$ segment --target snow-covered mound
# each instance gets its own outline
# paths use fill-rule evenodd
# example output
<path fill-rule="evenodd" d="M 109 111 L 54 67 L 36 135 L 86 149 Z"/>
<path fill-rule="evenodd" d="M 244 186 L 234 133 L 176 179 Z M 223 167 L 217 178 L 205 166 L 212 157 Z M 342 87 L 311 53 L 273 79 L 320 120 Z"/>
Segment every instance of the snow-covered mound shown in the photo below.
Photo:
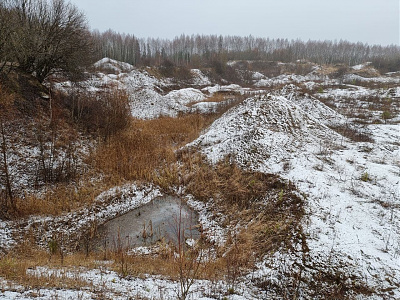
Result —
<path fill-rule="evenodd" d="M 108 58 L 103 58 L 94 64 L 94 68 L 101 70 L 116 73 L 114 74 L 119 74 L 123 72 L 127 73 L 131 71 L 135 68 L 133 66 L 127 63 L 122 62 L 118 61 Z"/>
<path fill-rule="evenodd" d="M 207 93 L 212 94 L 219 92 L 229 92 L 244 93 L 245 89 L 244 89 L 240 86 L 236 84 L 224 85 L 223 86 L 216 84 L 218 85 L 213 86 L 209 86 L 202 89 L 202 91 Z"/>
<path fill-rule="evenodd" d="M 332 139 L 341 141 L 341 136 L 326 126 L 319 122 L 312 116 L 304 111 L 298 105 L 284 97 L 270 95 L 250 98 L 246 100 L 240 105 L 230 110 L 210 127 L 206 133 L 190 144 L 201 148 L 213 162 L 220 160 L 226 155 L 233 154 L 238 162 L 245 166 L 251 166 L 257 169 L 261 167 L 265 171 L 281 171 L 287 161 L 308 149 L 311 145 L 318 151 L 322 143 L 329 143 Z"/>
<path fill-rule="evenodd" d="M 400 77 L 387 77 L 383 76 L 379 77 L 365 77 L 355 74 L 346 74 L 344 77 L 344 81 L 345 83 L 364 82 L 383 83 L 390 83 L 395 84 L 400 83 Z"/>
<path fill-rule="evenodd" d="M 347 85 L 346 88 L 328 88 L 318 95 L 319 98 L 326 99 L 330 99 L 328 98 L 335 99 L 339 98 L 354 99 L 360 99 L 363 97 L 373 96 L 377 94 L 377 90 L 370 89 L 363 87 L 352 85 Z"/>
<path fill-rule="evenodd" d="M 351 67 L 351 69 L 358 71 L 363 69 L 372 64 L 370 63 L 372 62 L 365 62 L 367 63 L 356 65 Z"/>
<path fill-rule="evenodd" d="M 166 95 L 166 97 L 180 104 L 185 105 L 195 102 L 200 102 L 204 100 L 205 99 L 205 95 L 200 91 L 196 89 L 192 88 L 186 88 L 184 89 L 176 90 L 172 91 Z"/>
<path fill-rule="evenodd" d="M 197 86 L 202 86 L 211 85 L 211 83 L 210 79 L 206 76 L 198 69 L 192 69 L 191 71 L 193 84 Z"/>
<path fill-rule="evenodd" d="M 108 58 L 105 58 L 93 64 L 97 72 L 91 75 L 89 79 L 79 83 L 79 89 L 93 93 L 100 92 L 106 89 L 113 88 L 117 88 L 124 91 L 129 95 L 130 101 L 131 112 L 134 117 L 144 119 L 150 119 L 162 116 L 176 116 L 181 112 L 187 113 L 193 111 L 189 104 L 200 102 L 206 99 L 207 96 L 200 90 L 193 88 L 184 88 L 172 91 L 166 94 L 165 91 L 170 90 L 173 85 L 170 79 L 160 79 L 150 74 L 145 70 L 139 70 L 129 64 L 113 60 Z M 203 86 L 212 83 L 200 70 L 192 69 L 193 81 L 193 86 Z M 72 89 L 76 87 L 71 82 L 67 81 L 56 84 L 54 87 L 67 93 Z M 238 91 L 242 87 L 234 85 L 220 88 L 214 88 L 217 90 L 233 90 Z"/>
<path fill-rule="evenodd" d="M 284 74 L 280 75 L 276 77 L 270 78 L 262 78 L 262 77 L 254 83 L 254 86 L 259 88 L 262 87 L 272 87 L 276 85 L 285 85 L 293 83 L 301 83 L 311 81 L 326 81 L 326 83 L 328 83 L 332 81 L 327 81 L 328 79 L 326 77 L 315 72 L 312 72 L 306 75 L 286 74 Z"/>
<path fill-rule="evenodd" d="M 345 117 L 312 96 L 307 94 L 302 94 L 299 87 L 292 84 L 285 86 L 276 94 L 283 96 L 288 99 L 294 102 L 301 108 L 320 122 L 328 126 L 338 126 L 346 124 L 347 120 Z"/>
<path fill-rule="evenodd" d="M 131 100 L 130 107 L 131 105 L 131 113 L 134 117 L 142 119 L 151 119 L 156 118 L 162 116 L 176 116 L 180 112 L 189 112 L 190 109 L 186 106 L 180 103 L 181 101 L 178 97 L 169 97 L 168 95 L 164 96 L 158 93 L 152 89 L 144 89 L 130 94 Z M 182 102 L 184 102 L 183 98 Z"/>
<path fill-rule="evenodd" d="M 301 191 L 308 196 L 307 215 L 304 226 L 309 250 L 310 263 L 305 267 L 313 272 L 319 268 L 329 268 L 345 274 L 354 274 L 356 280 L 371 287 L 378 293 L 386 297 L 400 298 L 400 143 L 400 125 L 367 125 L 374 143 L 354 143 L 325 126 L 324 115 L 335 115 L 330 110 L 313 100 L 299 99 L 295 95 L 289 100 L 284 96 L 270 96 L 248 98 L 240 105 L 231 109 L 211 125 L 207 131 L 188 146 L 199 148 L 211 161 L 215 162 L 229 155 L 245 168 L 266 172 L 275 172 L 295 183 Z M 275 271 L 270 264 L 264 266 L 266 275 L 273 276 Z"/>

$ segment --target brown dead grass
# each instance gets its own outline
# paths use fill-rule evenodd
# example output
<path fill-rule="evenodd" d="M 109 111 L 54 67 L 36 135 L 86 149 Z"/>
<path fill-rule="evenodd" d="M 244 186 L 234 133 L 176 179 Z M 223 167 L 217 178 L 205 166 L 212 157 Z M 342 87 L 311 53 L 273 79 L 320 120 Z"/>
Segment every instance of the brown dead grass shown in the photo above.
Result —
<path fill-rule="evenodd" d="M 201 101 L 197 102 L 193 102 L 188 105 L 190 107 L 197 103 L 202 102 L 215 102 L 219 103 L 224 101 L 228 99 L 229 98 L 225 95 L 220 93 L 215 93 L 215 94 Z"/>
<path fill-rule="evenodd" d="M 154 120 L 133 120 L 130 126 L 125 130 L 109 139 L 108 142 L 100 146 L 93 158 L 93 164 L 107 174 L 129 180 L 134 180 L 153 181 L 157 176 L 157 172 L 161 169 L 176 161 L 174 151 L 188 142 L 198 137 L 201 131 L 215 119 L 215 116 L 204 116 L 197 114 L 174 118 L 166 117 Z"/>
<path fill-rule="evenodd" d="M 148 274 L 153 275 L 161 275 L 177 281 L 179 277 L 179 268 L 177 258 L 172 250 L 167 250 L 162 253 L 150 255 L 127 255 L 121 260 L 121 253 L 112 253 L 111 256 L 113 263 L 110 268 L 124 276 L 130 275 L 140 277 Z M 207 279 L 214 278 L 223 279 L 225 274 L 224 269 L 224 260 L 220 258 L 206 261 L 200 264 L 200 267 L 196 277 L 198 279 Z M 124 268 L 122 265 L 123 262 Z"/>
<path fill-rule="evenodd" d="M 355 142 L 374 142 L 373 138 L 371 136 L 366 130 L 362 131 L 361 129 L 357 128 L 347 125 L 339 125 L 337 126 L 331 126 L 330 128 L 334 130 L 340 134 L 346 137 Z"/>
<path fill-rule="evenodd" d="M 59 254 L 50 255 L 49 252 L 39 249 L 29 241 L 17 246 L 14 251 L 0 258 L 0 276 L 6 280 L 22 285 L 30 289 L 41 288 L 64 288 L 77 289 L 90 286 L 90 283 L 80 277 L 78 272 L 76 276 L 67 276 L 65 273 L 69 270 L 73 270 L 78 267 L 93 268 L 98 267 L 98 263 L 96 255 L 86 259 L 85 255 L 80 253 L 61 257 Z M 41 275 L 32 273 L 36 268 L 41 266 L 51 269 L 60 270 L 60 274 L 45 274 Z"/>
<path fill-rule="evenodd" d="M 66 212 L 70 212 L 83 207 L 93 204 L 96 196 L 101 193 L 102 190 L 108 186 L 99 182 L 95 184 L 90 184 L 90 180 L 88 178 L 85 185 L 77 186 L 74 184 L 71 185 L 67 184 L 60 184 L 39 195 L 33 194 L 27 194 L 24 198 L 15 198 L 17 210 L 16 215 L 21 218 L 27 217 L 31 215 L 51 215 L 56 216 Z"/>
<path fill-rule="evenodd" d="M 206 202 L 214 198 L 214 214 L 226 216 L 224 226 L 233 227 L 239 224 L 243 231 L 237 233 L 235 238 L 246 237 L 240 244 L 245 248 L 251 245 L 251 252 L 247 248 L 245 253 L 254 253 L 262 255 L 285 244 L 288 249 L 293 247 L 293 240 L 304 244 L 302 233 L 301 222 L 304 212 L 304 199 L 296 193 L 296 189 L 294 185 L 281 179 L 277 175 L 246 171 L 239 168 L 230 157 L 215 165 L 210 165 L 204 157 L 187 149 L 176 153 L 179 163 L 159 173 L 157 184 L 167 190 L 169 186 L 186 186 L 186 192 L 192 195 L 197 199 Z M 174 176 L 177 172 L 180 176 Z"/>

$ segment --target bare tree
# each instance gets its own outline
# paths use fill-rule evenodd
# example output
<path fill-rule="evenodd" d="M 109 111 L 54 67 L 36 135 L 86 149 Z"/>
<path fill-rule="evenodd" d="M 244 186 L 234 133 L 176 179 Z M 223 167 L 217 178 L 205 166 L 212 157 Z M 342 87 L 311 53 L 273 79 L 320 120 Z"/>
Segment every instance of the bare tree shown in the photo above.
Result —
<path fill-rule="evenodd" d="M 89 54 L 92 52 L 92 46 L 90 34 L 85 17 L 75 6 L 62 0 L 52 0 L 49 2 L 45 0 L 9 0 L 9 4 L 6 11 L 9 15 L 9 19 L 14 20 L 12 31 L 9 38 L 6 42 L 7 46 L 11 49 L 12 59 L 18 63 L 20 69 L 27 72 L 32 73 L 42 82 L 51 72 L 62 70 L 70 72 L 75 72 L 83 65 L 88 63 Z"/>
<path fill-rule="evenodd" d="M 1 152 L 0 161 L 0 169 L 1 173 L 2 184 L 5 188 L 5 196 L 1 204 L 2 214 L 7 215 L 10 213 L 15 212 L 16 208 L 16 204 L 15 204 L 12 186 L 12 182 L 9 165 L 9 156 L 8 158 L 9 143 L 7 140 L 7 136 L 5 120 L 12 118 L 11 108 L 14 100 L 12 96 L 6 93 L 2 90 L 2 86 L 0 86 L 0 154 Z"/>
<path fill-rule="evenodd" d="M 6 135 L 2 118 L 1 117 L 0 121 L 1 147 L 2 165 L 1 165 L 4 177 L 6 192 L 6 200 L 3 206 L 5 206 L 3 208 L 6 212 L 10 212 L 10 210 L 15 211 L 15 205 L 12 188 L 11 182 L 11 178 L 9 170 L 8 157 L 7 151 L 8 151 L 7 143 L 6 139 Z"/>
<path fill-rule="evenodd" d="M 135 64 L 140 60 L 141 64 L 146 64 L 159 66 L 163 61 L 170 60 L 175 66 L 210 67 L 214 62 L 224 63 L 229 60 L 275 61 L 292 62 L 303 60 L 321 64 L 335 64 L 354 65 L 368 61 L 372 61 L 379 65 L 398 69 L 399 61 L 400 47 L 395 45 L 387 46 L 371 46 L 361 43 L 352 43 L 344 40 L 336 41 L 309 41 L 305 42 L 300 40 L 257 38 L 250 35 L 246 37 L 234 36 L 200 35 L 181 35 L 171 40 L 155 38 L 139 39 L 110 31 L 103 33 L 95 33 L 101 46 L 96 46 L 103 51 L 101 55 Z"/>
<path fill-rule="evenodd" d="M 6 65 L 9 58 L 9 46 L 7 42 L 9 40 L 12 29 L 12 22 L 13 21 L 8 18 L 9 13 L 8 6 L 8 0 L 3 0 L 5 1 L 0 2 L 0 72 L 3 70 Z"/>

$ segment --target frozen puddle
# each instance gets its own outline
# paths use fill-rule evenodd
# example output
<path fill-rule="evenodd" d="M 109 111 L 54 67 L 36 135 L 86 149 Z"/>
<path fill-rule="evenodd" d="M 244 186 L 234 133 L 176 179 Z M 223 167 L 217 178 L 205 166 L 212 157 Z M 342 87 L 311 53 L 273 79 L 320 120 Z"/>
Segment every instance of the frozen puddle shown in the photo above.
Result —
<path fill-rule="evenodd" d="M 104 249 L 117 250 L 122 247 L 126 249 L 141 246 L 148 246 L 157 242 L 163 239 L 168 242 L 172 242 L 177 243 L 180 230 L 182 238 L 189 239 L 195 239 L 199 238 L 200 234 L 198 230 L 198 215 L 192 210 L 177 197 L 165 196 L 156 198 L 147 204 L 109 221 L 99 227 L 97 237 L 94 243 L 95 248 L 98 250 Z"/>

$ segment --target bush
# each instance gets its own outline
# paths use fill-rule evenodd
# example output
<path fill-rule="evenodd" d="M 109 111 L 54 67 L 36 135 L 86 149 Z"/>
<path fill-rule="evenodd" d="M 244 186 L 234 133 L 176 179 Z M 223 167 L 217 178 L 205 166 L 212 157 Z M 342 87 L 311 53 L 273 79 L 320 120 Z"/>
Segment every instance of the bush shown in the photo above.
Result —
<path fill-rule="evenodd" d="M 84 130 L 89 133 L 100 137 L 105 140 L 123 129 L 129 124 L 131 116 L 130 114 L 129 97 L 126 92 L 117 89 L 109 88 L 96 94 L 92 94 L 84 92 L 75 91 L 67 96 L 61 96 L 64 100 L 64 105 L 69 109 L 72 120 L 80 126 Z"/>
<path fill-rule="evenodd" d="M 382 74 L 389 72 L 395 72 L 400 70 L 400 59 L 396 57 L 389 58 L 387 57 L 382 57 L 372 60 L 372 66 L 376 69 Z"/>
<path fill-rule="evenodd" d="M 386 123 L 387 121 L 387 120 L 392 118 L 393 117 L 391 112 L 387 110 L 383 111 L 381 116 L 383 120 L 385 120 Z"/>
<path fill-rule="evenodd" d="M 0 55 L 0 62 L 5 59 L 13 63 L 17 63 L 19 69 L 36 76 L 41 83 L 51 73 L 57 70 L 63 70 L 71 73 L 78 72 L 82 66 L 90 63 L 90 58 L 92 51 L 92 44 L 89 31 L 84 14 L 78 10 L 75 6 L 62 0 L 45 1 L 35 0 L 30 1 L 24 0 L 7 0 L 0 7 L 0 19 L 5 19 L 9 21 L 8 27 L 13 30 L 2 30 L 2 22 L 0 22 Z"/>
<path fill-rule="evenodd" d="M 165 59 L 160 67 L 160 72 L 163 76 L 168 77 L 173 77 L 173 76 L 175 72 L 175 66 L 173 62 L 167 59 Z"/>
<path fill-rule="evenodd" d="M 365 182 L 366 182 L 370 181 L 370 177 L 368 173 L 369 172 L 364 172 L 361 176 L 361 177 L 360 179 Z"/>

